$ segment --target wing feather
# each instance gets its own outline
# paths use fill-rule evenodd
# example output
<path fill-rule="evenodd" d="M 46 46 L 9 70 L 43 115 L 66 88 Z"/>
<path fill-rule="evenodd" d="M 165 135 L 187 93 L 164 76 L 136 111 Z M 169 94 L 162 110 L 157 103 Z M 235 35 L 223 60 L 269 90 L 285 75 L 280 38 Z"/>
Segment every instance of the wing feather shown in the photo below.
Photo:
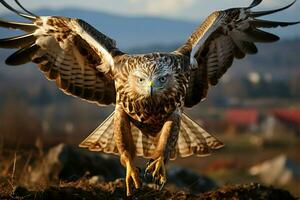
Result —
<path fill-rule="evenodd" d="M 0 27 L 18 29 L 27 32 L 27 34 L 3 39 L 0 40 L 0 48 L 17 48 L 19 50 L 6 59 L 7 65 L 21 65 L 31 61 L 37 64 L 47 79 L 54 81 L 61 90 L 67 94 L 101 105 L 107 105 L 115 102 L 116 94 L 112 72 L 114 65 L 114 56 L 123 54 L 116 46 L 115 41 L 98 31 L 87 23 L 79 19 L 75 19 L 62 17 L 40 16 L 30 16 L 32 24 L 28 23 L 11 22 L 0 19 Z M 0 1 L 3 5 L 12 11 L 28 18 L 27 14 L 18 12 L 4 1 Z"/>
<path fill-rule="evenodd" d="M 35 31 L 38 27 L 36 25 L 32 24 L 16 22 L 6 21 L 2 19 L 0 19 L 0 27 L 13 29 L 17 29 L 27 32 L 31 32 Z"/>
<path fill-rule="evenodd" d="M 35 42 L 36 38 L 34 35 L 35 34 L 25 34 L 27 35 L 23 35 L 15 37 L 8 38 L 2 39 L 0 39 L 0 48 L 22 48 L 31 45 Z"/>
<path fill-rule="evenodd" d="M 286 22 L 270 21 L 258 19 L 255 19 L 249 22 L 252 26 L 259 28 L 276 28 L 280 26 L 280 27 L 284 27 L 297 24 L 299 22 Z"/>
<path fill-rule="evenodd" d="M 186 43 L 176 51 L 189 57 L 192 69 L 191 73 L 191 77 L 187 91 L 185 102 L 185 107 L 192 107 L 206 97 L 209 86 L 207 85 L 216 85 L 232 64 L 235 58 L 240 59 L 244 58 L 248 54 L 255 54 L 259 51 L 254 43 L 266 43 L 275 42 L 280 39 L 277 35 L 258 29 L 261 28 L 274 28 L 280 26 L 286 26 L 298 24 L 299 22 L 280 22 L 257 19 L 257 17 L 266 15 L 281 11 L 288 8 L 296 2 L 294 2 L 285 7 L 273 10 L 255 12 L 251 11 L 252 8 L 260 4 L 263 0 L 254 0 L 250 6 L 246 8 L 235 8 L 222 11 L 218 11 L 211 14 L 196 30 L 190 37 Z"/>
<path fill-rule="evenodd" d="M 39 45 L 33 44 L 32 45 L 25 47 L 21 49 L 14 53 L 5 60 L 7 61 L 5 61 L 7 65 L 20 65 L 25 64 L 31 61 L 31 59 L 40 49 Z"/>

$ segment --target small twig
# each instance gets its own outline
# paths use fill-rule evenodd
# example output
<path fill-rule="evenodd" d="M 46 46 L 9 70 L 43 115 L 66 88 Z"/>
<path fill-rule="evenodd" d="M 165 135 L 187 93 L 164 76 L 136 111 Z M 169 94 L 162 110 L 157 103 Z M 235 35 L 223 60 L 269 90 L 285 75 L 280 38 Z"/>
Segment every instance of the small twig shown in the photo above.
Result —
<path fill-rule="evenodd" d="M 16 151 L 14 154 L 13 170 L 11 179 L 13 184 L 14 181 L 14 178 L 16 166 L 17 156 L 16 155 Z"/>
<path fill-rule="evenodd" d="M 14 193 L 14 177 L 16 168 L 17 156 L 16 152 L 15 151 L 14 156 L 13 169 L 11 179 L 12 193 Z"/>
<path fill-rule="evenodd" d="M 20 174 L 26 174 L 26 170 L 28 169 L 29 164 L 31 160 L 33 151 L 31 150 L 29 155 L 26 161 L 22 170 L 22 173 Z M 22 175 L 19 180 L 19 181 L 23 181 L 21 179 L 23 178 L 24 181 L 24 177 Z"/>
<path fill-rule="evenodd" d="M 8 162 L 5 166 L 4 164 L 4 169 L 2 173 L 4 177 L 5 176 L 8 176 L 9 172 L 9 169 L 10 171 L 12 164 L 13 166 L 13 163 L 15 162 L 12 161 Z"/>
<path fill-rule="evenodd" d="M 12 189 L 11 194 L 12 197 L 14 194 L 14 178 L 16 166 L 17 158 L 16 152 L 15 151 L 13 165 L 13 169 L 11 177 L 11 180 L 8 180 L 8 182 Z"/>

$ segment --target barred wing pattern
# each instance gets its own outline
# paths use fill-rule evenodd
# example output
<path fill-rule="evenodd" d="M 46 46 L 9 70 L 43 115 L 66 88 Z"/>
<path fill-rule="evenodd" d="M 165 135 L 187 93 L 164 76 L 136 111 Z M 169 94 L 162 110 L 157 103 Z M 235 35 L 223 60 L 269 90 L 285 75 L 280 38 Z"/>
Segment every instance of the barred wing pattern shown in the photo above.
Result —
<path fill-rule="evenodd" d="M 240 59 L 244 58 L 246 54 L 256 54 L 258 50 L 255 43 L 266 43 L 278 41 L 279 37 L 273 34 L 261 30 L 258 28 L 275 28 L 281 26 L 283 27 L 300 23 L 298 22 L 279 22 L 262 20 L 256 18 L 278 12 L 288 8 L 293 5 L 295 1 L 289 5 L 279 9 L 267 11 L 253 12 L 251 9 L 261 3 L 263 0 L 254 0 L 252 4 L 246 8 L 236 8 L 215 12 L 208 17 L 204 22 L 191 36 L 188 40 L 189 41 L 176 51 L 179 53 L 190 56 L 191 65 L 194 70 L 191 74 L 191 78 L 185 101 L 185 107 L 191 107 L 199 103 L 202 99 L 206 97 L 209 87 L 217 84 L 219 80 L 231 66 L 235 58 Z"/>
<path fill-rule="evenodd" d="M 43 72 L 47 79 L 56 81 L 57 86 L 65 93 L 101 105 L 107 105 L 115 102 L 116 90 L 115 92 L 114 82 L 109 73 L 114 64 L 113 55 L 119 52 L 114 41 L 98 31 L 82 20 L 62 17 L 40 16 L 33 16 L 18 12 L 11 7 L 4 1 L 0 1 L 4 6 L 22 16 L 33 22 L 31 23 L 23 23 L 0 20 L 0 27 L 18 29 L 27 32 L 25 35 L 2 39 L 0 41 L 0 48 L 17 48 L 19 50 L 6 59 L 7 65 L 19 65 L 27 63 L 31 61 L 38 64 L 38 66 Z"/>

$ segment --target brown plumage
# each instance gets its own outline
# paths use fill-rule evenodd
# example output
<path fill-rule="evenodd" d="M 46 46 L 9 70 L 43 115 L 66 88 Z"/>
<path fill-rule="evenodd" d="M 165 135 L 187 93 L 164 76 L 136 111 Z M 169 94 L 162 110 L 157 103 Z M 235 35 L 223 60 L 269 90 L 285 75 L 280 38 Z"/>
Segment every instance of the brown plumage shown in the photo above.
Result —
<path fill-rule="evenodd" d="M 206 97 L 210 86 L 215 85 L 232 64 L 234 60 L 244 58 L 246 54 L 257 54 L 256 42 L 276 42 L 279 38 L 273 34 L 259 30 L 259 28 L 271 28 L 296 24 L 299 22 L 276 22 L 257 19 L 259 17 L 283 10 L 290 7 L 293 3 L 283 8 L 269 11 L 254 12 L 250 9 L 256 6 L 263 0 L 255 0 L 248 8 L 237 8 L 214 12 L 198 27 L 185 44 L 175 51 L 170 53 L 154 53 L 142 55 L 129 55 L 117 49 L 115 41 L 100 32 L 82 20 L 62 17 L 42 16 L 36 16 L 25 9 L 15 0 L 24 12 L 19 12 L 2 0 L 0 2 L 10 10 L 31 21 L 33 23 L 23 23 L 0 20 L 0 27 L 23 30 L 27 34 L 0 40 L 0 48 L 15 48 L 20 49 L 5 60 L 8 65 L 21 65 L 31 61 L 36 63 L 47 79 L 55 81 L 59 89 L 68 94 L 99 105 L 115 104 L 116 108 L 114 113 L 104 122 L 86 139 L 79 145 L 94 151 L 100 151 L 119 155 L 121 162 L 127 170 L 126 177 L 127 195 L 132 194 L 132 184 L 138 189 L 141 185 L 138 173 L 133 163 L 134 156 L 142 156 L 150 159 L 145 173 L 152 173 L 153 177 L 163 185 L 166 181 L 165 162 L 178 156 L 185 157 L 193 155 L 202 156 L 210 155 L 211 150 L 220 148 L 224 145 L 213 136 L 209 134 L 183 113 L 183 107 L 191 107 L 197 104 Z"/>

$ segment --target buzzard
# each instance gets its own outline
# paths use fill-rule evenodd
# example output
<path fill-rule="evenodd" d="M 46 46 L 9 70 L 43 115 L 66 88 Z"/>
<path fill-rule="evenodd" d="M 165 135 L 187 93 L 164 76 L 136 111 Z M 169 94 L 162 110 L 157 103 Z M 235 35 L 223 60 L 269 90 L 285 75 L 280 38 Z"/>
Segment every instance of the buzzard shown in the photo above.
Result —
<path fill-rule="evenodd" d="M 115 104 L 115 112 L 97 128 L 80 146 L 88 148 L 93 151 L 101 151 L 119 155 L 121 163 L 126 169 L 126 179 L 127 195 L 132 195 L 133 189 L 141 187 L 139 173 L 133 162 L 134 156 L 142 156 L 150 160 L 146 168 L 146 174 L 151 174 L 158 183 L 163 186 L 167 179 L 165 165 L 168 160 L 174 159 L 178 156 L 185 157 L 193 155 L 200 156 L 206 156 L 213 150 L 223 146 L 222 142 L 205 131 L 196 123 L 183 113 L 183 107 L 193 107 L 206 97 L 209 89 L 216 84 L 232 64 L 235 59 L 242 59 L 248 54 L 258 53 L 255 44 L 279 41 L 278 36 L 264 31 L 258 28 L 272 28 L 293 25 L 300 22 L 282 22 L 268 21 L 257 18 L 290 8 L 295 2 L 283 8 L 266 11 L 251 11 L 263 0 L 254 0 L 249 7 L 229 9 L 212 13 L 195 31 L 181 47 L 170 53 L 155 53 L 136 55 L 130 55 L 117 48 L 115 41 L 97 30 L 83 20 L 71 18 L 51 16 L 37 16 L 27 10 L 16 0 L 15 1 L 22 11 L 17 10 L 8 4 L 4 0 L 0 0 L 3 6 L 31 22 L 22 23 L 0 19 L 0 27 L 23 30 L 26 34 L 0 40 L 0 48 L 13 48 L 20 49 L 6 59 L 6 65 L 20 65 L 30 62 L 36 63 L 47 79 L 55 81 L 57 86 L 65 93 L 99 105 Z"/>

